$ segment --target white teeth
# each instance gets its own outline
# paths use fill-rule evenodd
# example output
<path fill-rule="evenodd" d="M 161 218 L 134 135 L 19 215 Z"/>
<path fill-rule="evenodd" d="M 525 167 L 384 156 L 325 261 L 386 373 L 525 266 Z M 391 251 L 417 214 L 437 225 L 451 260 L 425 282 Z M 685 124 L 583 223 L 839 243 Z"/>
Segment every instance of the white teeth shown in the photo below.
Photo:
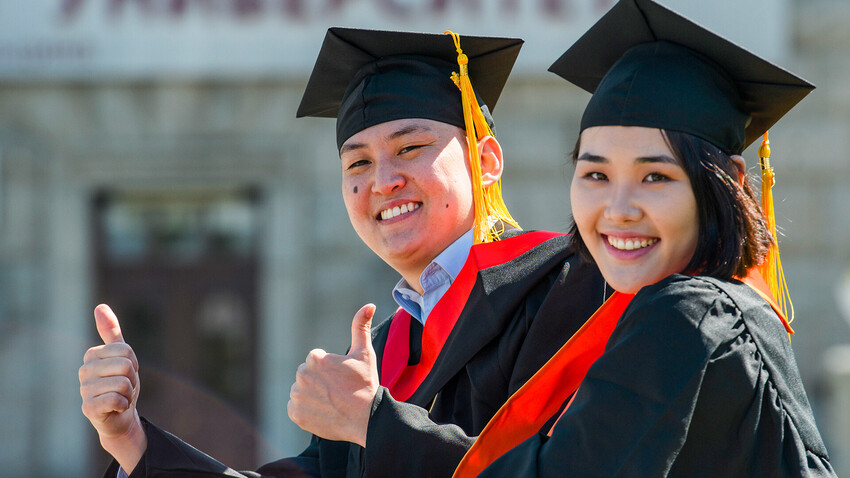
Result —
<path fill-rule="evenodd" d="M 411 212 L 419 208 L 421 205 L 411 202 L 381 211 L 380 214 L 381 219 L 384 220 L 390 219 L 399 215 Z"/>
<path fill-rule="evenodd" d="M 634 250 L 647 247 L 656 243 L 658 240 L 657 238 L 647 239 L 639 239 L 635 238 L 625 239 L 608 236 L 608 241 L 614 248 L 622 250 Z"/>

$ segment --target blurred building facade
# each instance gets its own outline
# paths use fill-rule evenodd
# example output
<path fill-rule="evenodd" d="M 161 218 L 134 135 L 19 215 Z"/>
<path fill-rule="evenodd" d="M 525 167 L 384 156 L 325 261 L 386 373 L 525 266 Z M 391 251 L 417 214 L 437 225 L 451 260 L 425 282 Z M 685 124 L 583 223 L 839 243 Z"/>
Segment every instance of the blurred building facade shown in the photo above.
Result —
<path fill-rule="evenodd" d="M 398 276 L 362 244 L 351 228 L 341 200 L 333 121 L 293 117 L 327 26 L 339 25 L 438 32 L 451 28 L 466 34 L 521 36 L 528 41 L 494 115 L 506 156 L 505 198 L 514 215 L 526 229 L 566 230 L 569 222 L 569 157 L 587 95 L 544 70 L 615 0 L 318 0 L 112 0 L 42 0 L 27 2 L 0 1 L 0 424 L 0 469 L 9 476 L 97 476 L 105 461 L 94 432 L 81 413 L 76 371 L 86 348 L 98 342 L 91 311 L 99 301 L 113 305 L 142 364 L 140 412 L 236 468 L 252 468 L 266 460 L 301 451 L 308 437 L 288 421 L 285 408 L 296 367 L 315 346 L 339 352 L 347 348 L 351 315 L 367 300 L 377 303 L 382 318 L 395 309 L 389 293 Z M 849 404 L 838 401 L 848 388 L 839 353 L 823 354 L 831 346 L 850 343 L 850 322 L 843 322 L 835 292 L 850 264 L 850 222 L 841 211 L 849 203 L 850 95 L 844 85 L 850 74 L 849 5 L 837 0 L 779 0 L 696 2 L 669 0 L 663 2 L 815 83 L 820 87 L 770 133 L 778 184 L 775 190 L 783 256 L 797 314 L 793 343 L 804 379 L 839 474 L 850 472 Z M 755 165 L 754 150 L 744 154 Z"/>

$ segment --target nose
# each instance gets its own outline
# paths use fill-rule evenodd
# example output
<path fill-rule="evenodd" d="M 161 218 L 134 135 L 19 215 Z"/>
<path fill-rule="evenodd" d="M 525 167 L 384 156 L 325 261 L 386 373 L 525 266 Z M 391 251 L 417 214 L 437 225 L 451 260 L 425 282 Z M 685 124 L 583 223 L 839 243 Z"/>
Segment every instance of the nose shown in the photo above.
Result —
<path fill-rule="evenodd" d="M 403 188 L 406 183 L 405 176 L 396 166 L 392 160 L 385 159 L 376 161 L 374 181 L 373 180 L 372 191 L 377 194 L 388 195 Z"/>
<path fill-rule="evenodd" d="M 630 186 L 622 186 L 614 190 L 614 194 L 610 201 L 606 206 L 604 212 L 605 218 L 614 223 L 629 223 L 638 221 L 642 215 L 642 210 L 638 205 L 636 200 L 635 193 Z"/>

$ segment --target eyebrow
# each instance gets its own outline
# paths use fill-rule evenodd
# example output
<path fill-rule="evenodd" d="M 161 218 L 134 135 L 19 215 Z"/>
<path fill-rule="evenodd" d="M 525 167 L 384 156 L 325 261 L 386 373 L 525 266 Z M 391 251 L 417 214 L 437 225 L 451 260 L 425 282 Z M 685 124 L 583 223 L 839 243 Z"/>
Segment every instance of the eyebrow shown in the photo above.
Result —
<path fill-rule="evenodd" d="M 421 132 L 425 131 L 429 132 L 433 130 L 426 125 L 422 124 L 412 124 L 398 130 L 387 136 L 387 140 L 395 139 L 399 137 L 407 135 L 416 132 Z"/>
<path fill-rule="evenodd" d="M 367 146 L 363 143 L 346 143 L 340 148 L 339 155 L 341 157 L 347 152 L 365 148 Z"/>
<path fill-rule="evenodd" d="M 415 123 L 406 126 L 387 135 L 385 139 L 389 141 L 416 132 L 429 132 L 433 130 L 430 127 L 424 124 Z M 347 152 L 365 148 L 368 146 L 364 143 L 345 143 L 340 149 L 340 157 Z"/>
<path fill-rule="evenodd" d="M 679 166 L 680 162 L 671 156 L 661 154 L 663 155 L 649 156 L 644 156 L 636 158 L 634 162 L 640 164 L 655 163 L 667 163 Z M 588 161 L 594 163 L 608 163 L 609 161 L 606 157 L 592 154 L 590 153 L 585 153 L 577 158 L 577 161 Z"/>

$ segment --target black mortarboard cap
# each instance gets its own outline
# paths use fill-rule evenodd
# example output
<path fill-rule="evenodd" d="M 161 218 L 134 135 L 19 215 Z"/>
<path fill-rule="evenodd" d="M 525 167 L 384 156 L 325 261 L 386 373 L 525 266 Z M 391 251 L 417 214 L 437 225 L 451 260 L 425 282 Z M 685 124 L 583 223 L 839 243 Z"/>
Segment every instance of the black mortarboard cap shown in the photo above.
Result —
<path fill-rule="evenodd" d="M 728 154 L 738 154 L 766 131 L 814 88 L 812 84 L 732 43 L 651 0 L 620 0 L 548 69 L 593 94 L 584 114 L 581 129 L 593 126 L 613 125 L 653 127 L 689 133 L 707 140 Z"/>
<path fill-rule="evenodd" d="M 413 118 L 433 119 L 465 129 L 460 91 L 451 78 L 452 71 L 458 71 L 457 52 L 451 35 L 356 29 L 333 27 L 327 33 L 298 110 L 297 116 L 337 117 L 337 144 L 340 148 L 345 140 L 365 128 L 396 119 Z M 469 75 L 486 119 L 492 125 L 490 113 L 499 97 L 523 43 L 522 39 L 461 36 L 461 47 L 468 58 Z"/>

